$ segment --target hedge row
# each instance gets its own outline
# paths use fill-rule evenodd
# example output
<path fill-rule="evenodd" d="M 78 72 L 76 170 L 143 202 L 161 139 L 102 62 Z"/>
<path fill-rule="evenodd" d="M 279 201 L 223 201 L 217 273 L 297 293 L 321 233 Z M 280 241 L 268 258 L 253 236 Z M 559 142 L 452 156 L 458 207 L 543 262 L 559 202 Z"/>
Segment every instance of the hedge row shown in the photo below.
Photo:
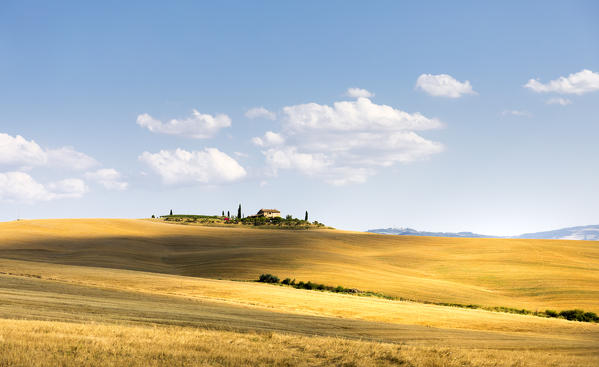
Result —
<path fill-rule="evenodd" d="M 599 316 L 593 312 L 585 312 L 579 309 L 570 310 L 566 310 L 559 312 L 553 310 L 535 311 L 506 307 L 488 307 L 472 304 L 444 303 L 438 302 L 420 301 L 398 297 L 394 297 L 375 292 L 363 291 L 353 288 L 346 288 L 342 286 L 334 287 L 318 283 L 298 281 L 297 283 L 295 279 L 286 278 L 281 281 L 278 277 L 271 274 L 261 274 L 257 282 L 286 285 L 291 286 L 297 289 L 301 289 L 327 291 L 338 293 L 347 293 L 365 296 L 370 296 L 394 300 L 408 301 L 429 304 L 444 306 L 474 309 L 482 309 L 490 311 L 529 315 L 552 318 L 560 318 L 573 321 L 588 322 L 599 322 Z"/>

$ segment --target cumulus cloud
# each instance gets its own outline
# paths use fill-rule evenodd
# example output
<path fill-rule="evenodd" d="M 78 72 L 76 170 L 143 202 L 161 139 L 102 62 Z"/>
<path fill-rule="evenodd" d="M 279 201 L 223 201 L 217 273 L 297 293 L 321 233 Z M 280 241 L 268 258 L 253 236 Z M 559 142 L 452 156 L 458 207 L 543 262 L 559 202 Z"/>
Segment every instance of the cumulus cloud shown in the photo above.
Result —
<path fill-rule="evenodd" d="M 77 151 L 72 147 L 64 147 L 57 149 L 46 150 L 48 164 L 53 167 L 78 170 L 85 170 L 98 165 L 100 163 L 93 158 L 83 153 Z"/>
<path fill-rule="evenodd" d="M 420 89 L 432 96 L 454 98 L 458 98 L 466 94 L 476 94 L 469 81 L 461 82 L 449 75 L 445 74 L 434 75 L 430 74 L 422 74 L 417 78 L 416 88 Z"/>
<path fill-rule="evenodd" d="M 436 119 L 430 119 L 418 113 L 411 114 L 389 106 L 376 104 L 367 98 L 359 98 L 355 101 L 348 101 L 336 102 L 331 106 L 312 103 L 283 107 L 283 111 L 286 115 L 286 128 L 295 131 L 315 130 L 353 131 L 384 130 L 388 131 L 403 130 L 423 130 L 441 127 L 440 121 Z"/>
<path fill-rule="evenodd" d="M 599 74 L 587 69 L 583 69 L 582 71 L 568 75 L 567 77 L 561 77 L 544 84 L 536 79 L 530 79 L 524 87 L 538 93 L 543 93 L 552 92 L 562 94 L 573 94 L 580 95 L 599 90 Z"/>
<path fill-rule="evenodd" d="M 252 142 L 256 145 L 261 147 L 265 147 L 270 146 L 279 145 L 283 144 L 285 140 L 283 136 L 281 134 L 275 133 L 271 131 L 267 131 L 264 136 L 265 137 L 256 137 L 252 138 Z"/>
<path fill-rule="evenodd" d="M 46 201 L 65 198 L 78 198 L 84 195 L 88 190 L 86 183 L 79 179 L 72 178 L 50 183 L 45 185 L 40 183 L 33 179 L 29 174 L 22 172 L 8 172 L 4 173 L 0 173 L 0 200 L 20 202 L 33 203 L 41 201 Z"/>
<path fill-rule="evenodd" d="M 109 190 L 115 190 L 119 191 L 126 190 L 128 186 L 128 183 L 123 181 L 120 173 L 117 170 L 109 168 L 111 169 L 100 169 L 96 171 L 92 172 L 87 172 L 85 175 L 86 179 L 97 182 Z"/>
<path fill-rule="evenodd" d="M 83 170 L 88 169 L 99 164 L 95 159 L 83 153 L 77 151 L 72 147 L 63 147 L 56 149 L 44 149 L 33 140 L 28 140 L 19 135 L 13 136 L 4 133 L 0 133 L 0 165 L 29 167 L 38 166 L 45 166 L 62 168 L 76 170 Z"/>
<path fill-rule="evenodd" d="M 155 133 L 159 133 L 184 136 L 199 139 L 204 139 L 213 137 L 221 128 L 231 127 L 231 119 L 226 114 L 219 114 L 214 116 L 207 114 L 203 114 L 194 109 L 190 117 L 183 119 L 172 119 L 165 123 L 152 117 L 148 114 L 142 114 L 137 117 L 137 124 Z"/>
<path fill-rule="evenodd" d="M 557 104 L 563 106 L 564 106 L 568 105 L 572 103 L 572 101 L 566 98 L 556 97 L 558 98 L 551 98 L 546 101 L 547 104 Z"/>
<path fill-rule="evenodd" d="M 256 107 L 248 110 L 245 114 L 246 117 L 252 119 L 260 118 L 264 118 L 272 120 L 276 120 L 276 114 L 273 112 L 263 107 Z"/>
<path fill-rule="evenodd" d="M 326 155 L 321 153 L 299 153 L 297 147 L 288 147 L 280 149 L 270 149 L 265 152 L 266 159 L 270 166 L 275 169 L 295 169 L 305 174 L 311 175 L 316 174 L 322 171 L 332 164 L 333 162 L 327 159 Z"/>
<path fill-rule="evenodd" d="M 160 176 L 165 184 L 191 184 L 195 183 L 208 184 L 224 183 L 236 181 L 246 176 L 246 171 L 235 159 L 215 148 L 207 148 L 202 151 L 188 151 L 181 149 L 177 149 L 173 151 L 162 150 L 157 153 L 144 152 L 139 156 L 139 160 L 145 163 L 156 173 Z"/>
<path fill-rule="evenodd" d="M 316 177 L 330 184 L 339 185 L 364 182 L 382 168 L 389 167 L 397 163 L 407 163 L 427 158 L 443 150 L 443 146 L 439 143 L 428 140 L 417 134 L 416 131 L 440 128 L 442 124 L 439 120 L 426 117 L 419 113 L 408 113 L 390 106 L 376 104 L 366 97 L 357 97 L 357 100 L 336 102 L 331 106 L 312 103 L 283 107 L 283 127 L 281 133 L 268 132 L 262 137 L 252 139 L 256 145 L 264 148 L 263 153 L 271 174 L 276 175 L 279 170 L 293 170 L 305 175 Z"/>
<path fill-rule="evenodd" d="M 88 187 L 83 180 L 74 178 L 70 178 L 59 181 L 50 183 L 47 186 L 48 190 L 50 190 L 50 199 L 65 198 L 79 198 L 89 191 Z"/>
<path fill-rule="evenodd" d="M 372 93 L 369 91 L 365 89 L 357 88 L 350 88 L 346 91 L 346 95 L 349 97 L 356 98 L 369 98 L 374 97 L 374 93 Z"/>

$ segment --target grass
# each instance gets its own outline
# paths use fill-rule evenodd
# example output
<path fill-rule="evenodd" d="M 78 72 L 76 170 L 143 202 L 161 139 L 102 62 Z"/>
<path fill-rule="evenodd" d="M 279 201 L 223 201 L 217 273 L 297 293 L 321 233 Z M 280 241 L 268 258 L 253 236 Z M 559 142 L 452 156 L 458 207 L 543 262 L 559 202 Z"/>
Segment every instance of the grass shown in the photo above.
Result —
<path fill-rule="evenodd" d="M 8 270 L 0 278 L 0 365 L 157 365 L 230 365 L 241 364 L 264 365 L 381 365 L 396 363 L 415 366 L 505 365 L 534 366 L 595 365 L 598 354 L 599 326 L 533 317 L 410 303 L 324 292 L 313 292 L 250 282 L 243 283 L 131 271 L 1 260 L 0 268 Z M 195 345 L 180 341 L 192 335 Z M 301 354 L 292 345 L 302 345 Z"/>
<path fill-rule="evenodd" d="M 596 305 L 596 243 L 580 241 L 489 240 L 400 238 L 341 231 L 318 230 L 302 232 L 171 225 L 150 220 L 49 220 L 0 223 L 0 366 L 151 365 L 195 365 L 226 366 L 240 365 L 437 366 L 598 366 L 599 325 L 466 308 L 448 307 L 457 298 L 486 307 L 505 305 L 539 305 L 542 309 L 564 309 L 563 304 L 588 309 L 585 305 Z M 265 268 L 286 278 L 312 279 L 319 284 L 343 284 L 395 297 L 426 295 L 428 304 L 331 292 L 317 292 L 246 281 Z M 476 275 L 477 269 L 493 273 L 493 277 Z M 542 268 L 536 279 L 529 275 Z M 528 271 L 520 271 L 526 262 Z"/>
<path fill-rule="evenodd" d="M 170 225 L 154 221 L 82 219 L 78 220 L 39 220 L 0 223 L 1 238 L 0 257 L 66 264 L 118 268 L 220 279 L 252 280 L 265 269 L 284 278 L 308 279 L 321 284 L 343 284 L 348 287 L 366 289 L 394 297 L 437 303 L 473 304 L 485 307 L 506 306 L 534 311 L 576 309 L 599 313 L 599 247 L 595 241 L 439 238 L 380 235 L 336 230 L 286 231 L 256 230 L 252 227 L 215 227 Z"/>
<path fill-rule="evenodd" d="M 472 309 L 482 309 L 490 311 L 510 313 L 525 315 L 531 315 L 540 317 L 561 318 L 572 321 L 589 322 L 599 323 L 599 318 L 594 312 L 585 312 L 579 309 L 569 310 L 565 310 L 558 312 L 553 310 L 537 311 L 500 306 L 494 307 L 485 307 L 473 304 L 463 304 L 436 302 L 430 302 L 394 297 L 380 293 L 369 291 L 363 291 L 353 288 L 348 288 L 341 286 L 331 286 L 317 283 L 300 281 L 297 283 L 295 279 L 287 278 L 281 281 L 277 276 L 270 274 L 261 274 L 256 282 L 258 282 L 288 286 L 298 289 L 312 290 L 351 294 L 358 296 L 375 297 L 391 300 L 408 301 L 427 304 L 433 304 L 442 306 Z"/>
<path fill-rule="evenodd" d="M 81 324 L 40 321 L 12 321 L 0 320 L 0 366 L 144 366 L 332 366 L 423 366 L 434 367 L 493 366 L 497 367 L 520 366 L 590 366 L 599 362 L 599 357 L 580 356 L 574 353 L 566 358 L 540 350 L 520 351 L 489 349 L 412 346 L 324 337 L 309 337 L 276 333 L 242 333 L 226 331 L 202 330 L 178 327 L 146 327 L 122 325 Z"/>

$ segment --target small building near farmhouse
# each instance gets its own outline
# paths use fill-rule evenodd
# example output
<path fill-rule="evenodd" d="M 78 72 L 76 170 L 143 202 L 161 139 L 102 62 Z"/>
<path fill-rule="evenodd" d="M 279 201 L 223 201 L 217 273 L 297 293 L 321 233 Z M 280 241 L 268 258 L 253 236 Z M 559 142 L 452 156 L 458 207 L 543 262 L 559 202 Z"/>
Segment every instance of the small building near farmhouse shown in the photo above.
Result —
<path fill-rule="evenodd" d="M 276 209 L 260 209 L 256 215 L 258 217 L 267 217 L 272 218 L 277 217 L 281 217 L 280 211 Z"/>

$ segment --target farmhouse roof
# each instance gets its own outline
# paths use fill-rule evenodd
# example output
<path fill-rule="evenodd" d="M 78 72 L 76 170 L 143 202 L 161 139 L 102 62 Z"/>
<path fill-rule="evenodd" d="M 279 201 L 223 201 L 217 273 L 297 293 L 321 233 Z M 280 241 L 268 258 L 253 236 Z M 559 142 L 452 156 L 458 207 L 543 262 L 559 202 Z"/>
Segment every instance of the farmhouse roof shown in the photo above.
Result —
<path fill-rule="evenodd" d="M 276 209 L 260 209 L 259 213 L 260 212 L 265 212 L 276 213 L 280 213 L 280 211 Z"/>

